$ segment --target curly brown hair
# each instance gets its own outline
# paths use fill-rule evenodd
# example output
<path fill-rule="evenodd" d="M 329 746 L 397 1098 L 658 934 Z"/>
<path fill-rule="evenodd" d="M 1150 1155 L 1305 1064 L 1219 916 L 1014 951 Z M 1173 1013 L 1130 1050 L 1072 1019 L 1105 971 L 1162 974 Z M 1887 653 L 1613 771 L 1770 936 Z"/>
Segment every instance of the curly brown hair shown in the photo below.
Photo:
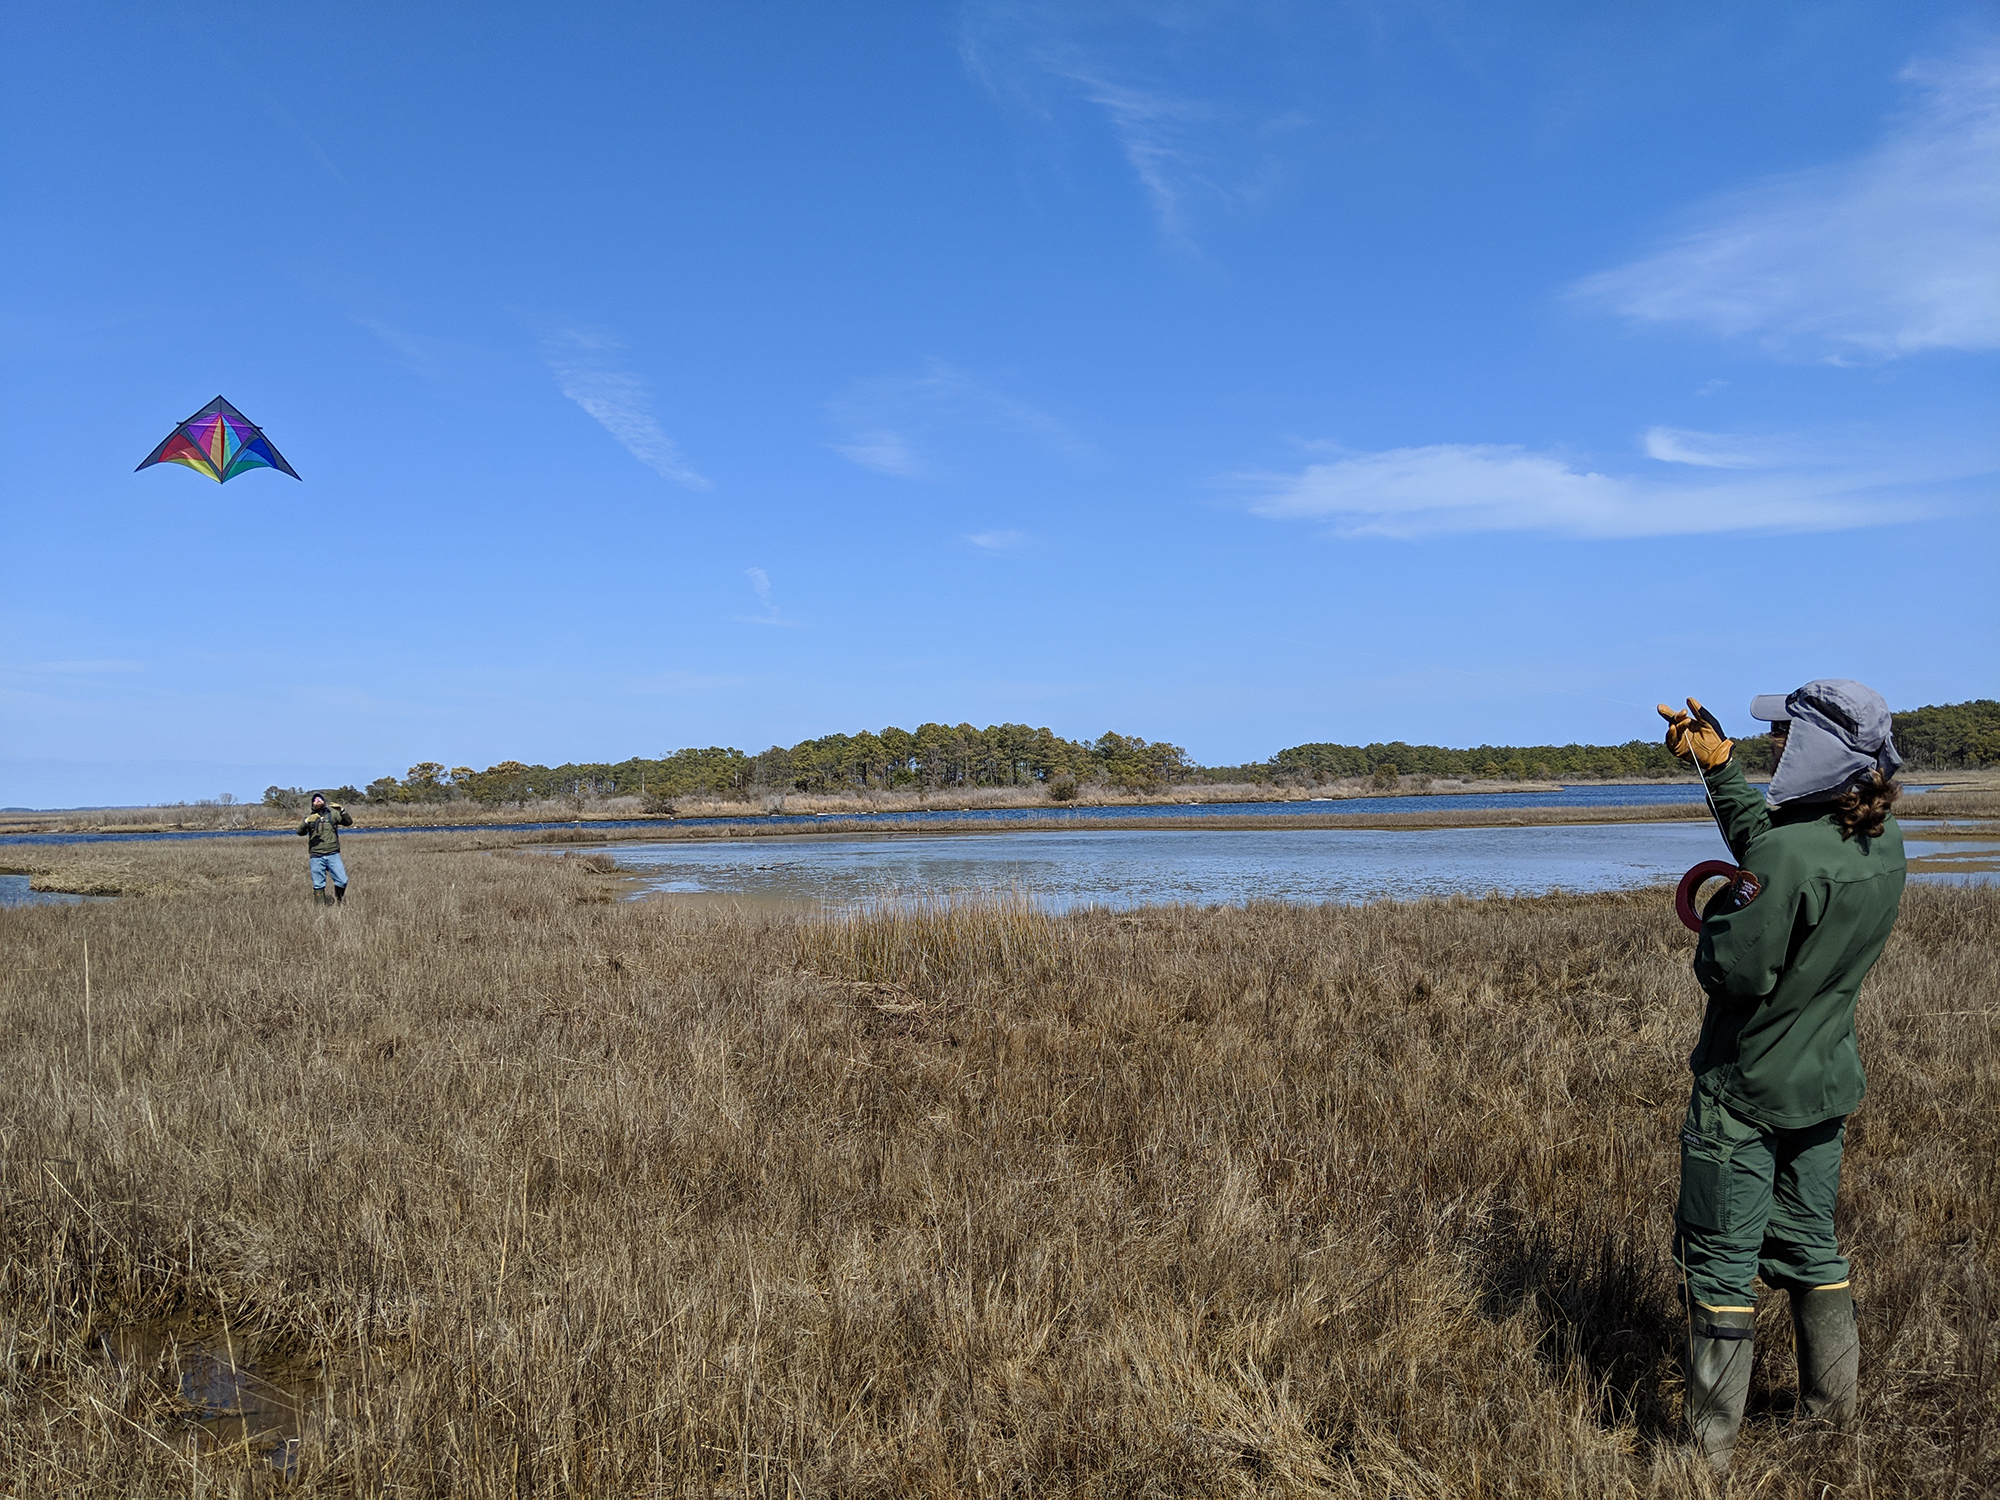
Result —
<path fill-rule="evenodd" d="M 1879 837 L 1886 820 L 1901 791 L 1900 784 L 1877 768 L 1866 772 L 1832 801 L 1833 815 L 1842 830 L 1843 839 Z"/>

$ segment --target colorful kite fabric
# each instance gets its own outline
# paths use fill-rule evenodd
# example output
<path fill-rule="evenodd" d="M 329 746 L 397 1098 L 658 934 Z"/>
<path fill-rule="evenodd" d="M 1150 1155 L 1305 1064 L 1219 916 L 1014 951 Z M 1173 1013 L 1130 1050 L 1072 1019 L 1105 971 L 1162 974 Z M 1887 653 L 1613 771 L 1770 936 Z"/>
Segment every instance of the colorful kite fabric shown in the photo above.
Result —
<path fill-rule="evenodd" d="M 300 477 L 256 426 L 220 396 L 174 429 L 139 466 L 138 470 L 157 463 L 180 463 L 221 483 L 256 467 L 271 467 L 296 479 Z"/>

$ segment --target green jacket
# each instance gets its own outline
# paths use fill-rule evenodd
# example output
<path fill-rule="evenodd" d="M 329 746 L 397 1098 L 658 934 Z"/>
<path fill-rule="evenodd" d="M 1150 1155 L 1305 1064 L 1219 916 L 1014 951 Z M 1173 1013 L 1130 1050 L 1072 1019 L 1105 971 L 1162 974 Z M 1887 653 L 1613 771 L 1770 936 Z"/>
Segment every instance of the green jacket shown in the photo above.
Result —
<path fill-rule="evenodd" d="M 1853 1025 L 1859 986 L 1883 949 L 1897 915 L 1906 875 L 1901 829 L 1891 817 L 1879 837 L 1845 839 L 1825 803 L 1769 808 L 1732 759 L 1707 774 L 1708 787 L 1737 863 L 1755 875 L 1762 887 L 1745 903 L 1717 897 L 1701 930 L 1693 968 L 1709 998 L 1700 1036 L 1689 1062 L 1699 1082 L 1738 1114 L 1766 1128 L 1796 1129 L 1846 1114 L 1859 1104 L 1866 1087 Z"/>
<path fill-rule="evenodd" d="M 297 833 L 302 836 L 309 836 L 309 856 L 315 856 L 339 853 L 340 847 L 338 829 L 342 826 L 353 826 L 353 818 L 344 808 L 330 807 L 325 814 L 310 814 L 299 826 Z"/>

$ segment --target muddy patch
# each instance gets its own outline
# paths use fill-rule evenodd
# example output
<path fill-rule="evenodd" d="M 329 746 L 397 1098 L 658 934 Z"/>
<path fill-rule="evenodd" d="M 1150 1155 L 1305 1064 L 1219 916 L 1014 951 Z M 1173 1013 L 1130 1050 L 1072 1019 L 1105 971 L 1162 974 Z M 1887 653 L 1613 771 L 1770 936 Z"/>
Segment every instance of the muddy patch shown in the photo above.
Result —
<path fill-rule="evenodd" d="M 120 1416 L 172 1443 L 192 1443 L 211 1453 L 232 1451 L 259 1457 L 286 1475 L 296 1474 L 308 1444 L 324 1449 L 332 1423 L 333 1380 L 329 1371 L 317 1362 L 273 1356 L 230 1332 L 211 1333 L 163 1323 L 141 1323 L 103 1334 L 99 1346 L 125 1400 Z"/>

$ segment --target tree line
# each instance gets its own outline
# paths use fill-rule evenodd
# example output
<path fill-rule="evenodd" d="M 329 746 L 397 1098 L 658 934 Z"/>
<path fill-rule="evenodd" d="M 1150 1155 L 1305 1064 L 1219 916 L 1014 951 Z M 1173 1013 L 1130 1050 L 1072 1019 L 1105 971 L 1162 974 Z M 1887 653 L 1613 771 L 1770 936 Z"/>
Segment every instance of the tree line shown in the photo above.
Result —
<path fill-rule="evenodd" d="M 570 797 L 636 794 L 655 802 L 690 796 L 746 796 L 762 792 L 828 792 L 911 788 L 937 791 L 1044 784 L 1060 798 L 1087 784 L 1144 790 L 1186 780 L 1198 770 L 1179 746 L 1109 731 L 1090 741 L 1063 739 L 1046 727 L 926 723 L 914 731 L 896 728 L 826 736 L 751 754 L 729 747 L 685 748 L 658 758 L 635 757 L 614 763 L 567 763 L 554 767 L 507 760 L 482 770 L 427 761 L 410 768 L 404 777 L 380 777 L 363 789 L 341 788 L 353 801 L 419 803 L 464 798 L 487 803 L 514 803 Z M 265 802 L 282 808 L 305 800 L 301 789 L 272 787 Z"/>
<path fill-rule="evenodd" d="M 1424 779 L 1541 780 L 1673 776 L 1687 770 L 1658 740 L 1634 740 L 1621 745 L 1480 746 L 1463 749 L 1400 742 L 1304 744 L 1283 749 L 1264 761 L 1237 766 L 1200 767 L 1178 745 L 1110 732 L 1088 741 L 1061 738 L 1046 727 L 925 723 L 912 732 L 897 728 L 830 735 L 752 754 L 730 747 L 685 748 L 657 758 L 549 766 L 506 760 L 482 770 L 427 761 L 366 786 L 329 789 L 332 800 L 378 803 L 430 803 L 461 799 L 493 804 L 637 794 L 659 808 L 680 797 L 907 789 L 941 791 L 1040 784 L 1061 800 L 1088 786 L 1141 791 L 1188 783 L 1312 784 L 1358 778 L 1393 787 L 1406 775 Z M 1896 741 L 1911 769 L 1948 769 L 2000 765 L 2000 701 L 1980 700 L 1928 707 L 1894 715 Z M 1769 737 L 1739 737 L 1738 754 L 1752 773 L 1771 768 Z M 265 792 L 265 804 L 288 810 L 304 806 L 303 789 L 272 787 Z"/>
<path fill-rule="evenodd" d="M 2000 765 L 2000 700 L 1974 700 L 1958 704 L 1929 706 L 1894 716 L 1896 744 L 1910 766 L 1919 768 L 1940 769 L 1970 769 Z"/>

